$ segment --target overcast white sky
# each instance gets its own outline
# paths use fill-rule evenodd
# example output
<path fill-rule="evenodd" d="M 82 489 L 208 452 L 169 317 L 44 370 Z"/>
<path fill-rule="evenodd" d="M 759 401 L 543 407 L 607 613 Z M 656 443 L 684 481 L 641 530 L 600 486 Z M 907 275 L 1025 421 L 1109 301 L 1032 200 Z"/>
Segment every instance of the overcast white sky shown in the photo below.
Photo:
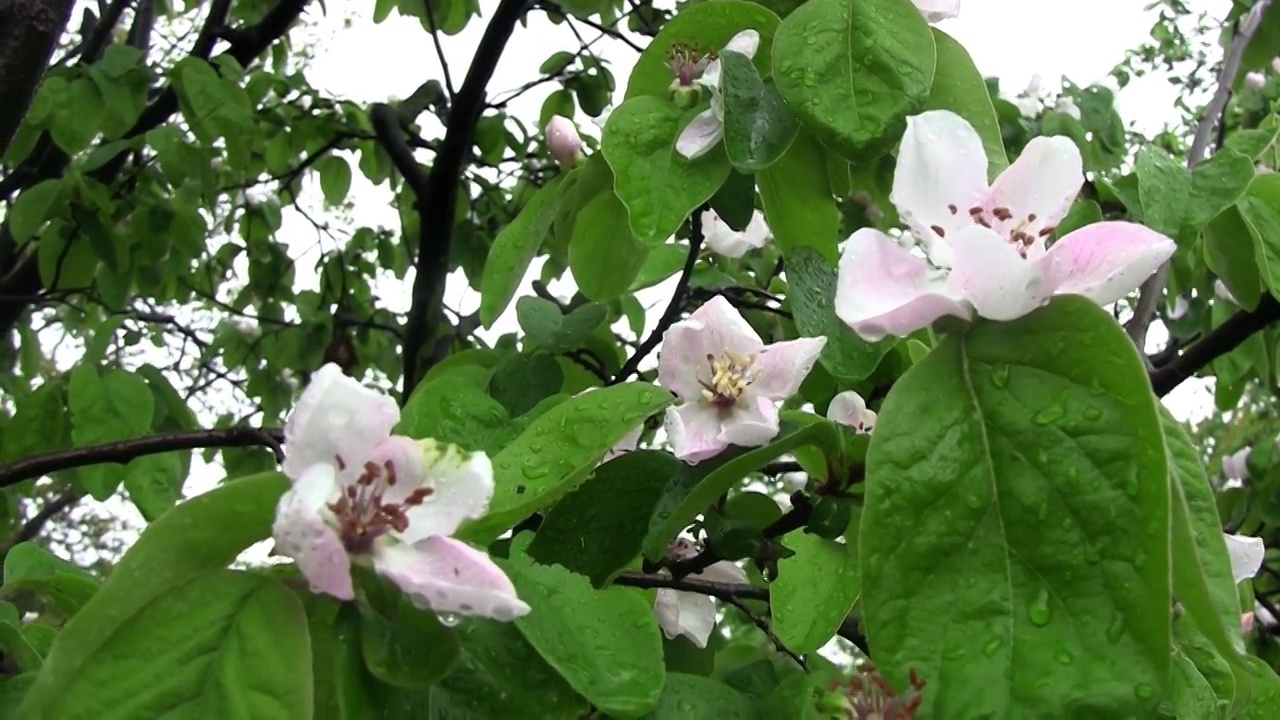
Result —
<path fill-rule="evenodd" d="M 1147 0 L 1078 0 L 1069 3 L 1040 0 L 965 0 L 960 17 L 938 25 L 963 43 L 984 75 L 1000 77 L 1004 93 L 1010 96 L 1025 87 L 1033 74 L 1042 75 L 1046 89 L 1053 90 L 1063 75 L 1082 87 L 1104 78 L 1125 52 L 1146 40 L 1153 17 L 1143 9 Z M 308 16 L 321 47 L 306 74 L 320 91 L 360 103 L 403 99 L 427 79 L 443 77 L 432 42 L 417 20 L 393 15 L 380 25 L 372 23 L 372 1 L 356 7 L 330 1 L 328 17 L 314 3 Z M 555 26 L 539 12 L 531 13 L 527 27 L 518 27 L 490 85 L 490 98 L 537 78 L 537 68 L 552 51 L 577 49 L 579 43 L 567 26 Z M 1119 95 L 1121 116 L 1145 130 L 1154 130 L 1172 119 L 1174 90 L 1158 77 L 1137 80 Z M 352 227 L 380 225 L 398 230 L 398 216 L 387 190 L 373 187 L 356 172 L 352 194 L 355 205 Z M 330 246 L 317 245 L 314 229 L 296 213 L 287 210 L 281 237 L 295 249 L 298 283 L 311 287 L 315 253 Z M 480 0 L 484 14 L 459 35 L 445 40 L 445 51 L 455 85 L 460 83 L 497 0 Z M 1212 410 L 1212 401 L 1204 382 L 1192 381 L 1166 399 L 1166 404 L 1182 419 L 1200 418 Z M 591 47 L 608 62 L 617 81 L 619 100 L 637 53 L 621 42 L 605 37 Z M 547 84 L 511 103 L 508 110 L 535 125 L 543 99 L 557 85 Z M 480 298 L 456 275 L 447 286 L 446 303 L 465 314 L 476 310 Z M 202 465 L 198 459 L 185 494 L 203 493 L 222 479 L 221 470 Z M 401 284 L 381 285 L 381 297 L 392 309 L 406 310 L 412 275 Z M 659 314 L 670 296 L 674 279 L 641 293 L 641 302 Z M 130 503 L 111 500 L 103 507 L 140 529 L 142 520 Z M 493 337 L 516 329 L 514 303 L 486 336 Z M 1222 16 L 1230 5 L 1229 0 L 1192 0 L 1189 5 Z M 551 290 L 566 298 L 574 292 L 571 282 L 553 283 Z M 519 291 L 525 295 L 541 264 L 535 264 Z M 583 116 L 578 118 L 583 133 L 598 134 L 598 130 Z M 589 41 L 600 34 L 582 25 L 580 30 Z M 1163 333 L 1156 331 L 1151 342 L 1163 342 Z M 251 555 L 261 558 L 261 546 Z"/>

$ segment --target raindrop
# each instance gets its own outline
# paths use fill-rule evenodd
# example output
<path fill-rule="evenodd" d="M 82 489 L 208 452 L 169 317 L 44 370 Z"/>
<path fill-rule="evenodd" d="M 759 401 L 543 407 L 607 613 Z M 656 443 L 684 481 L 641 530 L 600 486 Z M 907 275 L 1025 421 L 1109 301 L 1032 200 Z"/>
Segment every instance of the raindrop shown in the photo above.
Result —
<path fill-rule="evenodd" d="M 977 495 L 970 495 L 967 499 L 967 503 L 970 508 L 976 510 L 980 509 L 982 506 L 982 499 Z"/>
<path fill-rule="evenodd" d="M 1048 624 L 1051 618 L 1051 610 L 1049 606 L 1049 591 L 1045 588 L 1041 588 L 1027 608 L 1028 619 L 1038 627 L 1043 627 Z"/>
<path fill-rule="evenodd" d="M 1068 666 L 1073 663 L 1074 659 L 1070 652 L 1065 649 L 1059 649 L 1054 656 L 1055 660 L 1061 665 Z"/>
<path fill-rule="evenodd" d="M 992 385 L 998 388 L 1003 388 L 1007 386 L 1010 378 L 1010 366 L 1007 364 L 1000 364 L 993 367 L 991 371 L 991 381 Z"/>
<path fill-rule="evenodd" d="M 1105 632 L 1106 638 L 1112 644 L 1117 644 L 1124 635 L 1125 627 L 1123 616 L 1118 614 L 1112 619 Z"/>
<path fill-rule="evenodd" d="M 1099 408 L 1093 407 L 1089 407 L 1085 409 L 1084 414 L 1085 419 L 1091 421 L 1096 421 L 1102 418 L 1103 413 Z"/>
<path fill-rule="evenodd" d="M 990 640 L 983 646 L 982 651 L 984 655 L 989 658 L 995 655 L 1003 645 L 1003 639 L 996 637 Z"/>
<path fill-rule="evenodd" d="M 1033 416 L 1033 422 L 1039 425 L 1049 425 L 1055 423 L 1060 420 L 1066 415 L 1065 411 L 1061 406 L 1053 405 L 1041 410 Z"/>
<path fill-rule="evenodd" d="M 963 648 L 953 647 L 944 651 L 943 656 L 944 659 L 952 661 L 959 661 L 965 658 L 966 654 Z"/>
<path fill-rule="evenodd" d="M 1154 689 L 1152 686 L 1145 683 L 1141 683 L 1134 687 L 1135 694 L 1138 698 L 1145 699 L 1150 699 L 1154 697 Z"/>
<path fill-rule="evenodd" d="M 531 457 L 522 468 L 522 473 L 525 478 L 532 480 L 538 479 L 547 476 L 551 470 L 545 465 L 537 462 Z"/>
<path fill-rule="evenodd" d="M 455 627 L 461 623 L 462 619 L 460 615 L 453 613 L 438 613 L 437 618 L 440 623 L 446 627 Z"/>

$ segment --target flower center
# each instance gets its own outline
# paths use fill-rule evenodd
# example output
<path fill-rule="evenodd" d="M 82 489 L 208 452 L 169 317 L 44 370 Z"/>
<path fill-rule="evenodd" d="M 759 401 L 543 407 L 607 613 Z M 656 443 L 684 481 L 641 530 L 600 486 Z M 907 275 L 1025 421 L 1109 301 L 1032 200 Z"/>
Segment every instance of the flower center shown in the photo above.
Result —
<path fill-rule="evenodd" d="M 719 359 L 708 353 L 707 360 L 711 370 L 711 377 L 708 382 L 698 377 L 704 399 L 713 406 L 722 410 L 730 408 L 735 405 L 756 377 L 747 375 L 757 359 L 754 353 L 744 358 L 726 349 Z"/>
<path fill-rule="evenodd" d="M 922 701 L 921 691 L 925 685 L 925 681 L 919 678 L 914 669 L 910 669 L 909 690 L 900 696 L 888 681 L 884 679 L 871 662 L 866 662 L 857 668 L 857 674 L 842 685 L 839 681 L 833 681 L 829 689 L 843 691 L 851 701 L 854 719 L 863 720 L 906 720 L 913 717 Z"/>
<path fill-rule="evenodd" d="M 668 54 L 668 64 L 674 78 L 673 86 L 691 87 L 696 79 L 701 75 L 711 61 L 715 59 L 715 51 L 701 51 L 695 44 L 675 43 Z"/>
<path fill-rule="evenodd" d="M 393 462 L 387 461 L 381 466 L 371 462 L 365 464 L 364 471 L 354 483 L 346 486 L 342 496 L 327 506 L 334 514 L 338 524 L 339 534 L 347 551 L 352 554 L 368 554 L 374 541 L 390 530 L 403 533 L 409 525 L 406 509 L 420 504 L 434 492 L 430 487 L 419 487 L 398 503 L 384 502 L 384 492 L 396 484 L 397 478 Z M 347 466 L 340 456 L 335 458 L 340 472 Z"/>
<path fill-rule="evenodd" d="M 1055 231 L 1054 227 L 1036 227 L 1038 219 L 1036 214 L 1030 213 L 1022 217 L 1016 217 L 1008 207 L 995 207 L 988 210 L 981 206 L 974 206 L 968 209 L 968 215 L 973 223 L 991 229 L 1004 237 L 1017 248 L 1021 256 L 1026 258 L 1028 249 L 1037 241 L 1041 241 Z M 954 204 L 948 204 L 948 210 L 953 217 L 959 215 L 959 208 Z M 930 228 L 941 237 L 945 237 L 945 230 L 940 226 L 935 225 Z"/>

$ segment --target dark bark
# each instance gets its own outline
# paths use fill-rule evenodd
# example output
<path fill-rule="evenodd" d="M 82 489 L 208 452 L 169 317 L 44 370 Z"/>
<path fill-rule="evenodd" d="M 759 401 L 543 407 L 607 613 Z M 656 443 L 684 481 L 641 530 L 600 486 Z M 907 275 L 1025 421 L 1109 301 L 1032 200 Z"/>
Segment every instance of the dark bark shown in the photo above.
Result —
<path fill-rule="evenodd" d="M 10 142 L 20 126 L 46 70 L 54 48 L 65 30 L 74 4 L 73 0 L 0 0 L 0 105 L 0 158 L 4 155 Z"/>

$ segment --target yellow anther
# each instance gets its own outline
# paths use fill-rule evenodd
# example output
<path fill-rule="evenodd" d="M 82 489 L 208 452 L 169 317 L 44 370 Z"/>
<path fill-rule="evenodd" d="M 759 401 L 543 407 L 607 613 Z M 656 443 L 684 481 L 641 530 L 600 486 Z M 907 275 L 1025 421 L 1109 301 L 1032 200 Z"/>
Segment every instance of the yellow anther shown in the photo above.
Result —
<path fill-rule="evenodd" d="M 725 351 L 720 358 L 708 354 L 707 359 L 711 369 L 711 377 L 709 381 L 697 380 L 702 387 L 702 396 L 708 403 L 721 408 L 732 407 L 744 393 L 756 376 L 748 374 L 756 359 L 754 353 L 744 358 L 730 351 Z"/>

